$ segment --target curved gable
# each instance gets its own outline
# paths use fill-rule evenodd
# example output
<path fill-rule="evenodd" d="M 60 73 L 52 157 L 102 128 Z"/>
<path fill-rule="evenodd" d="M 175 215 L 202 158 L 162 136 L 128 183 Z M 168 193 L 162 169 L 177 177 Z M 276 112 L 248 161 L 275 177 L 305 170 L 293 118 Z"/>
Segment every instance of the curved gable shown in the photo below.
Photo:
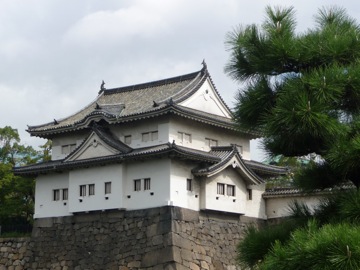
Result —
<path fill-rule="evenodd" d="M 103 140 L 94 132 L 92 132 L 82 145 L 78 148 L 65 159 L 65 162 L 70 161 L 82 160 L 87 159 L 96 158 L 113 155 L 119 154 L 121 152 L 116 149 L 110 146 Z"/>
<path fill-rule="evenodd" d="M 213 114 L 228 118 L 231 118 L 231 113 L 227 107 L 221 99 L 211 81 L 208 77 L 194 94 L 193 94 L 185 100 L 178 104 L 190 108 L 205 112 L 211 114 Z"/>

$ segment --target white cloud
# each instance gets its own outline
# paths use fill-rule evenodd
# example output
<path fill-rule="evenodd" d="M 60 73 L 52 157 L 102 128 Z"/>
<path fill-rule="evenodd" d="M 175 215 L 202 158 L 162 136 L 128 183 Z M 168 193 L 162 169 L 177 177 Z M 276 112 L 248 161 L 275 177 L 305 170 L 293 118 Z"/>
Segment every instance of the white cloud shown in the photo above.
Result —
<path fill-rule="evenodd" d="M 238 85 L 223 73 L 223 69 L 228 57 L 224 44 L 225 34 L 239 24 L 262 23 L 264 16 L 264 8 L 267 4 L 286 6 L 294 5 L 299 21 L 299 29 L 304 30 L 313 25 L 312 15 L 325 3 L 319 0 L 287 1 L 278 0 L 260 1 L 248 1 L 228 0 L 224 1 L 192 0 L 112 0 L 102 1 L 94 0 L 80 1 L 58 0 L 1 0 L 0 21 L 0 126 L 11 125 L 19 130 L 22 140 L 37 146 L 39 142 L 25 134 L 26 124 L 39 124 L 69 115 L 87 104 L 96 97 L 101 81 L 105 80 L 107 88 L 116 87 L 174 76 L 201 69 L 201 61 L 205 58 L 214 81 L 222 96 L 231 106 Z M 324 4 L 329 5 L 337 4 L 346 8 L 351 16 L 360 19 L 360 6 L 350 0 L 329 0 Z"/>
<path fill-rule="evenodd" d="M 146 6 L 132 6 L 113 11 L 103 10 L 89 14 L 76 23 L 65 35 L 64 39 L 65 43 L 73 43 L 79 46 L 103 46 L 110 43 L 129 43 L 142 38 L 151 38 L 169 30 L 166 22 L 163 17 L 159 14 L 146 9 Z"/>

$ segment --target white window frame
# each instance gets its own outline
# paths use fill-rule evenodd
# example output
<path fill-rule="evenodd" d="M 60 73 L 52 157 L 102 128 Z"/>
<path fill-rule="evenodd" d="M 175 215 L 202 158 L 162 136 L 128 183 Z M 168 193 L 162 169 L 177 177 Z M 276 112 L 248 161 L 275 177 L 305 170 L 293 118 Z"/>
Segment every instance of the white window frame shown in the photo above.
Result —
<path fill-rule="evenodd" d="M 111 194 L 111 190 L 112 186 L 111 182 L 105 182 L 104 185 L 104 193 L 107 194 Z"/>
<path fill-rule="evenodd" d="M 158 139 L 158 131 L 156 130 L 154 131 L 146 132 L 142 133 L 142 142 L 157 141 Z"/>
<path fill-rule="evenodd" d="M 134 179 L 134 191 L 141 191 L 141 179 Z"/>
<path fill-rule="evenodd" d="M 54 189 L 53 192 L 53 201 L 59 201 L 60 199 L 60 189 Z"/>
<path fill-rule="evenodd" d="M 127 135 L 125 136 L 124 137 L 124 143 L 128 145 L 130 145 L 132 141 L 132 135 Z"/>
<path fill-rule="evenodd" d="M 208 147 L 217 146 L 218 146 L 218 140 L 217 140 L 210 138 L 205 138 L 205 143 Z"/>
<path fill-rule="evenodd" d="M 235 185 L 231 185 L 227 184 L 226 187 L 226 195 L 229 196 L 235 197 L 236 196 L 235 189 L 236 191 Z"/>
<path fill-rule="evenodd" d="M 62 145 L 61 148 L 61 153 L 66 155 L 72 152 L 76 149 L 76 143 L 72 144 Z"/>
<path fill-rule="evenodd" d="M 217 183 L 217 194 L 220 195 L 225 195 L 225 184 L 223 183 Z"/>
<path fill-rule="evenodd" d="M 192 143 L 192 134 L 180 131 L 178 131 L 178 136 L 179 142 L 184 143 Z"/>
<path fill-rule="evenodd" d="M 68 188 L 64 188 L 63 190 L 62 188 L 62 200 L 67 201 L 68 199 Z"/>
<path fill-rule="evenodd" d="M 89 184 L 88 186 L 88 190 L 89 196 L 94 196 L 95 194 L 95 184 Z"/>
<path fill-rule="evenodd" d="M 80 185 L 79 188 L 79 196 L 81 197 L 85 197 L 86 195 L 86 190 L 87 188 L 86 187 L 88 186 L 84 185 Z"/>
<path fill-rule="evenodd" d="M 192 179 L 188 178 L 186 184 L 186 190 L 189 191 L 193 191 L 193 183 Z"/>
<path fill-rule="evenodd" d="M 151 134 L 151 141 L 157 141 L 158 139 L 158 131 L 152 131 Z"/>
<path fill-rule="evenodd" d="M 221 183 L 217 183 L 217 194 L 220 195 L 231 197 L 236 197 L 236 185 L 230 184 Z"/>
<path fill-rule="evenodd" d="M 144 178 L 144 190 L 150 190 L 151 188 L 151 178 Z"/>

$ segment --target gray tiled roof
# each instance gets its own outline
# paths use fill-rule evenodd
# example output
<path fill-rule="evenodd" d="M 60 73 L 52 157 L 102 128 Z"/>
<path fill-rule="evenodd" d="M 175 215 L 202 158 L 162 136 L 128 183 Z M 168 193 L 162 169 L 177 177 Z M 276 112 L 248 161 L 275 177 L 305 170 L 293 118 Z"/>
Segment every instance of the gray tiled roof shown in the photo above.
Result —
<path fill-rule="evenodd" d="M 103 165 L 128 161 L 149 159 L 160 156 L 166 156 L 172 158 L 176 158 L 177 157 L 194 161 L 200 164 L 207 164 L 206 166 L 198 167 L 191 171 L 196 175 L 202 175 L 217 170 L 226 164 L 238 151 L 235 146 L 213 147 L 210 152 L 193 149 L 177 145 L 174 143 L 169 143 L 147 147 L 133 149 L 124 144 L 114 137 L 107 131 L 101 127 L 94 125 L 92 129 L 99 135 L 99 137 L 109 145 L 119 150 L 119 154 L 74 161 L 66 159 L 41 163 L 20 167 L 14 167 L 14 173 L 20 175 L 36 175 L 40 173 L 45 173 L 55 171 L 60 171 L 83 167 Z M 241 159 L 245 169 L 252 173 L 252 168 L 245 164 L 248 162 Z M 267 167 L 269 165 L 263 165 L 263 169 Z"/>
<path fill-rule="evenodd" d="M 205 162 L 211 164 L 221 161 L 219 157 L 213 155 L 208 152 L 193 149 L 177 145 L 173 143 L 164 144 L 136 149 L 132 149 L 130 152 L 94 158 L 71 161 L 65 159 L 29 165 L 28 166 L 16 167 L 13 170 L 16 175 L 36 175 L 40 173 L 45 173 L 55 171 L 60 171 L 91 166 L 96 166 L 127 161 L 150 159 L 159 156 L 178 157 L 200 162 Z"/>
<path fill-rule="evenodd" d="M 242 161 L 247 168 L 253 171 L 260 176 L 264 177 L 284 175 L 290 172 L 287 168 L 278 166 L 264 164 L 256 161 L 246 160 L 242 159 L 240 154 L 235 146 L 219 146 L 217 147 L 212 147 L 210 153 L 221 158 L 221 162 L 205 167 L 201 168 L 197 168 L 192 171 L 196 174 L 205 174 L 214 171 L 222 166 L 228 162 L 234 155 L 238 153 Z"/>
<path fill-rule="evenodd" d="M 101 90 L 98 96 L 95 100 L 85 107 L 71 116 L 61 119 L 57 119 L 52 122 L 35 126 L 28 126 L 28 131 L 31 135 L 48 138 L 54 134 L 89 128 L 90 124 L 93 120 L 98 121 L 104 119 L 110 124 L 119 123 L 171 113 L 191 118 L 209 124 L 227 128 L 236 129 L 234 123 L 231 119 L 181 106 L 178 104 L 196 92 L 206 79 L 209 79 L 212 84 L 211 78 L 207 70 L 206 63 L 200 71 L 184 75 L 157 81 L 129 86 L 105 90 Z M 230 110 L 223 101 L 218 92 L 217 95 L 231 114 Z M 215 84 L 213 86 L 216 92 Z"/>
<path fill-rule="evenodd" d="M 297 188 L 290 187 L 284 188 L 278 188 L 270 189 L 266 190 L 263 194 L 263 198 L 285 197 L 303 196 L 320 195 L 325 194 L 329 194 L 335 191 L 344 190 L 354 189 L 356 187 L 351 183 L 347 184 L 345 184 L 341 186 L 337 187 L 321 189 L 311 190 L 313 191 L 307 191 Z"/>
<path fill-rule="evenodd" d="M 249 160 L 244 160 L 245 164 L 253 170 L 262 175 L 266 175 L 269 176 L 274 175 L 272 176 L 284 175 L 288 174 L 290 172 L 289 168 L 285 167 L 278 166 L 265 164 L 257 161 Z"/>
<path fill-rule="evenodd" d="M 213 164 L 196 168 L 192 170 L 192 173 L 196 175 L 205 175 L 212 172 L 226 164 L 237 152 L 236 148 L 232 146 L 226 146 L 224 147 L 212 147 L 210 152 L 209 153 L 219 158 L 220 162 Z"/>

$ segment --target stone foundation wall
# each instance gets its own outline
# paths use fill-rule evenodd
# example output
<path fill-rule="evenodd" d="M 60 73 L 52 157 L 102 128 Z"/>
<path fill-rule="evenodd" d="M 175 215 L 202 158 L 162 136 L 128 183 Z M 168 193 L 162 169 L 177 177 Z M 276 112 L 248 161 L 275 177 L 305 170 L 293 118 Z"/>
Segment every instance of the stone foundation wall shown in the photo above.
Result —
<path fill-rule="evenodd" d="M 28 250 L 29 246 L 30 238 L 0 238 L 0 270 L 20 270 L 27 269 L 26 265 L 30 260 L 32 253 Z"/>
<path fill-rule="evenodd" d="M 168 269 L 212 269 L 216 270 L 229 269 L 235 269 L 236 246 L 242 236 L 242 231 L 248 222 L 259 222 L 255 220 L 244 220 L 238 216 L 194 211 L 176 207 L 168 206 L 159 208 L 131 211 L 119 211 L 90 213 L 58 218 L 45 218 L 36 220 L 31 240 L 26 244 L 31 255 L 28 260 L 24 260 L 25 264 L 24 269 L 34 270 L 57 269 L 61 270 L 108 269 L 126 270 L 135 269 L 153 270 Z"/>

